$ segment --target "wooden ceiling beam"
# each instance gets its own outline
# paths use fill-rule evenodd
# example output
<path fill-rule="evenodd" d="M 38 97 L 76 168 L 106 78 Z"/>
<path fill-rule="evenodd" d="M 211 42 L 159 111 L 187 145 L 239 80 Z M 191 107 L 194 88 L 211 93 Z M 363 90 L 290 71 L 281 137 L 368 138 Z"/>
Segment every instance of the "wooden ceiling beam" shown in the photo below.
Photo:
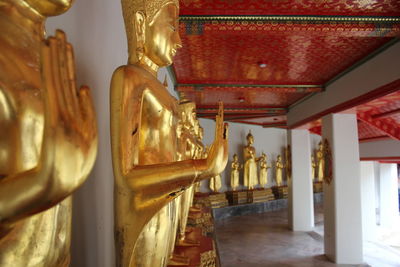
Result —
<path fill-rule="evenodd" d="M 398 109 L 393 110 L 386 112 L 384 112 L 379 114 L 371 115 L 371 118 L 374 119 L 380 119 L 390 117 L 394 115 L 400 114 L 400 108 Z"/>

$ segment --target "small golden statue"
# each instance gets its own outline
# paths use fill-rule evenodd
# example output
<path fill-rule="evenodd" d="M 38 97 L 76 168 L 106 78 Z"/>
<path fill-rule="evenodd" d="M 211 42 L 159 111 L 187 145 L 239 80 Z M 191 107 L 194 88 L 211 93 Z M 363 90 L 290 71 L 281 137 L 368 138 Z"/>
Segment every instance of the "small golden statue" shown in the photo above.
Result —
<path fill-rule="evenodd" d="M 277 186 L 282 186 L 283 180 L 283 172 L 284 164 L 283 164 L 281 159 L 281 155 L 278 155 L 277 158 L 277 160 L 275 164 L 276 176 L 276 180 Z"/>
<path fill-rule="evenodd" d="M 110 91 L 112 156 L 115 182 L 115 233 L 117 266 L 122 267 L 138 266 L 149 267 L 166 265 L 170 257 L 171 221 L 175 215 L 167 205 L 186 189 L 198 181 L 212 177 L 224 170 L 227 162 L 227 126 L 223 122 L 223 106 L 221 102 L 216 119 L 215 140 L 206 159 L 186 159 L 179 161 L 178 154 L 178 133 L 179 111 L 177 101 L 156 78 L 158 67 L 170 65 L 177 50 L 181 45 L 178 29 L 179 4 L 177 0 L 121 0 L 128 42 L 128 65 L 119 67 L 113 74 Z"/>
<path fill-rule="evenodd" d="M 247 146 L 245 146 L 244 151 L 244 162 L 245 160 L 244 169 L 244 186 L 248 188 L 248 189 L 252 189 L 256 186 L 258 181 L 257 176 L 257 161 L 255 148 L 252 146 L 254 142 L 254 138 L 250 130 L 246 138 L 247 140 Z"/>
<path fill-rule="evenodd" d="M 85 181 L 91 170 L 95 160 L 97 151 L 97 132 L 94 111 L 88 87 L 76 88 L 73 52 L 73 48 L 66 40 L 65 34 L 61 31 L 56 31 L 56 36 L 45 39 L 45 22 L 47 17 L 59 15 L 69 9 L 72 1 L 64 0 L 0 0 L 0 162 L 0 266 L 26 267 L 31 266 L 68 266 L 70 259 L 72 200 L 69 196 Z"/>
<path fill-rule="evenodd" d="M 324 154 L 324 147 L 322 142 L 319 142 L 319 147 L 316 153 L 317 161 L 317 174 L 318 182 L 322 182 L 324 178 L 325 161 Z"/>
<path fill-rule="evenodd" d="M 262 155 L 260 158 L 260 167 L 259 184 L 262 185 L 260 186 L 265 188 L 268 183 L 268 168 L 269 170 L 271 166 L 267 164 L 267 157 L 265 153 L 262 153 Z"/>
<path fill-rule="evenodd" d="M 315 172 L 317 167 L 317 163 L 316 165 L 315 159 L 313 155 L 311 155 L 311 174 L 312 182 L 315 178 Z"/>
<path fill-rule="evenodd" d="M 221 178 L 220 174 L 219 174 L 215 176 L 210 179 L 210 181 L 209 186 L 212 191 L 213 192 L 218 193 L 222 186 L 221 179 Z"/>
<path fill-rule="evenodd" d="M 233 160 L 231 166 L 231 186 L 233 191 L 236 191 L 239 186 L 239 172 L 242 167 L 242 165 L 238 162 L 238 158 L 237 154 L 234 154 L 233 156 Z"/>

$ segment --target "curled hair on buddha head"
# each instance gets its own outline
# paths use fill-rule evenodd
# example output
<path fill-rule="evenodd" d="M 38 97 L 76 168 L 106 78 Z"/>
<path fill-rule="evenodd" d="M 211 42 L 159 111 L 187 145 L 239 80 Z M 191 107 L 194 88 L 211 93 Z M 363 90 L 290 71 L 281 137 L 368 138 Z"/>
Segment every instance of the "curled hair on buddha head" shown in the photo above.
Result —
<path fill-rule="evenodd" d="M 129 62 L 134 63 L 139 61 L 144 51 L 141 42 L 144 42 L 144 40 L 137 40 L 135 29 L 136 20 L 136 16 L 138 12 L 142 14 L 145 21 L 151 23 L 156 15 L 162 8 L 168 4 L 175 4 L 179 8 L 179 0 L 121 0 L 122 10 L 125 26 L 128 44 Z"/>

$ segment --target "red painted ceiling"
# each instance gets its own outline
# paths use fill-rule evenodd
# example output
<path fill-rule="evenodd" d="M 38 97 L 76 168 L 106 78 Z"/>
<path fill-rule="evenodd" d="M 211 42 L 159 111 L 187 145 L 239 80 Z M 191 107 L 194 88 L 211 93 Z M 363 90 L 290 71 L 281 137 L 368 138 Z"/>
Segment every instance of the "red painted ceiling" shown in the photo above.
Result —
<path fill-rule="evenodd" d="M 322 90 L 325 84 L 336 76 L 375 51 L 400 34 L 400 24 L 396 22 L 380 21 L 366 21 L 366 16 L 379 16 L 373 19 L 389 19 L 400 16 L 400 0 L 285 0 L 180 0 L 181 21 L 179 29 L 183 47 L 179 51 L 174 61 L 173 69 L 176 77 L 176 89 L 198 105 L 199 117 L 211 117 L 216 112 L 217 102 L 221 100 L 228 109 L 226 118 L 232 121 L 267 126 L 285 127 L 286 119 L 285 115 L 290 105 L 313 93 Z M 278 112 L 273 108 L 281 108 Z M 360 130 L 368 127 L 363 125 Z"/>
<path fill-rule="evenodd" d="M 366 141 L 384 138 L 390 138 L 400 140 L 400 90 L 384 96 L 355 107 L 358 118 L 358 134 L 360 141 Z M 310 131 L 316 134 L 321 134 L 321 120 L 317 120 L 310 124 L 308 127 Z"/>
<path fill-rule="evenodd" d="M 183 15 L 330 15 L 328 16 L 337 15 L 346 16 L 350 15 L 355 16 L 400 16 L 400 2 L 397 0 L 268 0 L 192 0 L 180 0 L 180 13 Z"/>

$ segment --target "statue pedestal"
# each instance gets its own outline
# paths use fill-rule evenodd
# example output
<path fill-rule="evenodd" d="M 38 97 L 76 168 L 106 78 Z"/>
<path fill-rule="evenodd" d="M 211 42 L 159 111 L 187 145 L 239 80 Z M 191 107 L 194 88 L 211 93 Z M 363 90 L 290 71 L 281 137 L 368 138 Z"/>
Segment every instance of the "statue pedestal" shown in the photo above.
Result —
<path fill-rule="evenodd" d="M 249 203 L 254 203 L 264 202 L 272 200 L 276 199 L 275 198 L 271 188 L 266 188 L 268 189 L 260 188 L 262 189 L 257 189 L 250 191 L 249 192 Z M 251 195 L 251 198 L 250 197 Z M 251 202 L 250 201 L 251 199 Z"/>
<path fill-rule="evenodd" d="M 279 199 L 288 198 L 288 188 L 285 184 L 284 186 L 276 186 L 272 187 L 272 190 L 275 197 L 275 199 Z"/>
<path fill-rule="evenodd" d="M 225 193 L 213 193 L 211 194 L 210 194 L 208 198 L 209 198 L 211 206 L 211 208 L 218 208 L 228 206 L 229 204 L 227 199 Z"/>
<path fill-rule="evenodd" d="M 315 193 L 319 193 L 323 192 L 323 182 L 319 181 L 315 182 L 313 184 L 313 192 Z"/>
<path fill-rule="evenodd" d="M 197 267 L 201 266 L 214 267 L 220 266 L 219 261 L 219 257 L 214 239 L 214 222 L 212 218 L 210 207 L 206 205 L 209 201 L 209 197 L 204 194 L 196 194 L 194 201 L 197 204 L 202 206 L 200 211 L 192 214 L 188 219 L 188 227 L 190 227 L 190 232 L 187 233 L 187 237 L 192 240 L 195 240 L 199 242 L 199 246 L 183 247 L 175 246 L 174 254 L 183 256 L 189 258 L 189 264 L 183 266 L 192 267 Z M 167 267 L 176 267 L 176 265 L 170 265 Z M 220 193 L 215 195 L 221 195 Z M 203 202 L 204 204 L 198 204 Z"/>
<path fill-rule="evenodd" d="M 233 205 L 244 204 L 248 203 L 248 191 L 230 191 L 226 192 L 226 195 L 230 205 Z"/>

